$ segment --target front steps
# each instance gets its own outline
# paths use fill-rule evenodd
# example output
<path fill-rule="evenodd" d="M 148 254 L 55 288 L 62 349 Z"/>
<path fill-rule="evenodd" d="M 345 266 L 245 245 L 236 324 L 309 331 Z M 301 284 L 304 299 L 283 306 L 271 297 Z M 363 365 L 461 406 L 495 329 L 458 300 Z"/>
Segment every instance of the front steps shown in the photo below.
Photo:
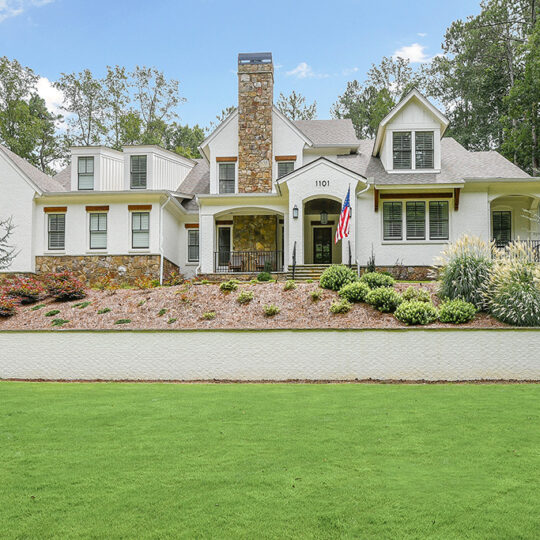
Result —
<path fill-rule="evenodd" d="M 303 265 L 297 265 L 295 269 L 295 274 L 294 279 L 300 281 L 312 280 L 314 281 L 319 280 L 322 273 L 331 265 L 329 264 L 322 264 L 318 265 L 314 264 L 305 264 Z M 287 279 L 293 279 L 292 274 L 292 266 L 287 273 Z M 353 270 L 357 270 L 357 265 L 352 265 Z"/>

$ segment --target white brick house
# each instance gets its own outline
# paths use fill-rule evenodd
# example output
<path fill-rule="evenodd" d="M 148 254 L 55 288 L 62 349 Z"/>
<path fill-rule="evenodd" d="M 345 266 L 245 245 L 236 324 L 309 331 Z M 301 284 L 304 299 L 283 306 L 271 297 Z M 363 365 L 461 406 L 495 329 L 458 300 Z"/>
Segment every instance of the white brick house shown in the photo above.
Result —
<path fill-rule="evenodd" d="M 357 140 L 351 120 L 290 121 L 273 106 L 273 66 L 270 54 L 239 55 L 239 107 L 200 145 L 202 159 L 191 160 L 154 146 L 128 146 L 120 152 L 103 147 L 73 147 L 70 166 L 52 179 L 0 146 L 0 218 L 12 216 L 16 227 L 13 241 L 19 252 L 8 272 L 26 272 L 70 268 L 93 277 L 101 273 L 118 274 L 125 279 L 145 273 L 159 279 L 175 268 L 184 274 L 247 273 L 268 269 L 283 273 L 295 265 L 320 265 L 343 262 L 364 266 L 373 250 L 377 266 L 391 267 L 399 260 L 415 275 L 423 275 L 445 244 L 466 233 L 503 242 L 519 238 L 540 242 L 540 232 L 532 222 L 524 217 L 523 210 L 538 212 L 540 197 L 540 178 L 532 178 L 496 152 L 468 152 L 453 139 L 443 137 L 449 120 L 415 89 L 382 120 L 375 140 Z M 342 202 L 350 186 L 352 217 L 350 237 L 334 245 L 334 234 Z"/>

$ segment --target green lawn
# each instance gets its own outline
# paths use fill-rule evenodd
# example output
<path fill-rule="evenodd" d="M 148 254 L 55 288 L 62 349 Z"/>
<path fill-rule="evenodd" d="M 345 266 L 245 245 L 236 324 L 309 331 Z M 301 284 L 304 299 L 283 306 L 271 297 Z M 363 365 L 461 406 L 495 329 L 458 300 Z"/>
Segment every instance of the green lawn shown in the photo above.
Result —
<path fill-rule="evenodd" d="M 539 538 L 540 526 L 540 385 L 284 385 L 73 384 L 0 382 L 0 538 L 282 538 L 286 537 L 317 538 L 360 537 L 367 538 Z"/>

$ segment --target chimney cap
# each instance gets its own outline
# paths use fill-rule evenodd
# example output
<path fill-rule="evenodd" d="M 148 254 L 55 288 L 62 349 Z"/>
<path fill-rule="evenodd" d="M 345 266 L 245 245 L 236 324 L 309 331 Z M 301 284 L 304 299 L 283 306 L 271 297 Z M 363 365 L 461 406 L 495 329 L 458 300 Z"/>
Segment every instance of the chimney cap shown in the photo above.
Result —
<path fill-rule="evenodd" d="M 272 52 L 262 52 L 260 53 L 238 53 L 238 65 L 255 64 L 272 64 Z"/>

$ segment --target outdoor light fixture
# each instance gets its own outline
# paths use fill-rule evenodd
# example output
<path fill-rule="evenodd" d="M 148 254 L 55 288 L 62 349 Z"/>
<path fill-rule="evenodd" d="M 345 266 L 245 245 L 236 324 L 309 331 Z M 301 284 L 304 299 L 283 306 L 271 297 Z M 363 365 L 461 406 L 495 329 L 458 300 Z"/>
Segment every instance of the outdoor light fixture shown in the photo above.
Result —
<path fill-rule="evenodd" d="M 328 222 L 328 214 L 324 209 L 320 214 L 320 221 L 322 225 L 326 225 Z"/>
<path fill-rule="evenodd" d="M 297 219 L 299 216 L 299 212 L 298 207 L 296 204 L 293 208 L 292 214 L 294 219 Z"/>

